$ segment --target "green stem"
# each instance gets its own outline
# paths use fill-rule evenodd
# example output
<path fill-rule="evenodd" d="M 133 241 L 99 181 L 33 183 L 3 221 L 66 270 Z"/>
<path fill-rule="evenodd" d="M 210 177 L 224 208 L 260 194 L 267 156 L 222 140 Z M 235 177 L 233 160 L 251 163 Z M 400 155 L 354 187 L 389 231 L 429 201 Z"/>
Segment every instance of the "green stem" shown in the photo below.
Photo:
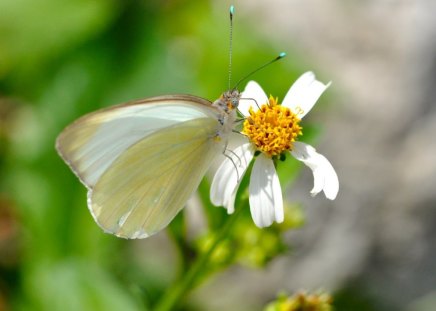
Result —
<path fill-rule="evenodd" d="M 227 218 L 225 223 L 217 233 L 213 242 L 207 250 L 206 252 L 202 253 L 198 259 L 194 263 L 182 279 L 167 290 L 154 309 L 156 311 L 168 311 L 173 310 L 174 306 L 178 303 L 193 286 L 197 278 L 205 267 L 214 251 L 220 243 L 227 235 L 241 209 L 242 208 L 236 209 L 235 213 Z"/>

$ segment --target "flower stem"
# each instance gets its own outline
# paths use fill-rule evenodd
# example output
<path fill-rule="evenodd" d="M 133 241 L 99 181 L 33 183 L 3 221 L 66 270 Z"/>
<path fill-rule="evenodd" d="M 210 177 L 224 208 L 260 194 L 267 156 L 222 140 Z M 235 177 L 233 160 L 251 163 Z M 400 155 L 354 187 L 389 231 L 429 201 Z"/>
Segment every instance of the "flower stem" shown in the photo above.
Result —
<path fill-rule="evenodd" d="M 167 290 L 154 308 L 155 311 L 168 311 L 173 310 L 174 306 L 180 302 L 180 301 L 190 289 L 192 289 L 195 282 L 202 271 L 206 266 L 212 254 L 220 243 L 227 235 L 241 209 L 241 208 L 235 210 L 234 214 L 227 218 L 224 224 L 217 233 L 213 242 L 207 250 L 199 256 L 197 260 L 193 264 L 182 279 L 169 288 Z"/>

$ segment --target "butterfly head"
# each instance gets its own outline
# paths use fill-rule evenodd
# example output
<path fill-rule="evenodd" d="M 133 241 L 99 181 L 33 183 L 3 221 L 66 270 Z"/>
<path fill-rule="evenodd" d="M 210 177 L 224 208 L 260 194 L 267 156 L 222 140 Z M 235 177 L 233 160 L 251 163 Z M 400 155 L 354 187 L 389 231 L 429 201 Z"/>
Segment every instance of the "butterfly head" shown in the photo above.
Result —
<path fill-rule="evenodd" d="M 229 112 L 236 109 L 238 106 L 241 95 L 241 94 L 238 90 L 234 89 L 227 91 L 220 96 L 212 105 L 228 113 Z"/>

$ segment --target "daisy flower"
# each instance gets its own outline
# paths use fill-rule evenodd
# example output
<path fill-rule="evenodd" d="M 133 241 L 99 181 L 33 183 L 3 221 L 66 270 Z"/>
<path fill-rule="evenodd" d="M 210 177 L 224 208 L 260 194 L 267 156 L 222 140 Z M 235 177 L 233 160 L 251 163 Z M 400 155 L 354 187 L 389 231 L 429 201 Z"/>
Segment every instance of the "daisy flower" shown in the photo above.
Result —
<path fill-rule="evenodd" d="M 325 84 L 315 79 L 315 75 L 311 72 L 306 72 L 292 85 L 281 104 L 279 104 L 276 98 L 268 97 L 259 84 L 253 81 L 249 82 L 242 93 L 238 108 L 243 115 L 245 119 L 241 133 L 246 136 L 247 142 L 236 147 L 223 162 L 218 169 L 213 179 L 211 187 L 211 200 L 214 205 L 225 207 L 230 215 L 234 210 L 234 202 L 238 188 L 244 174 L 250 163 L 254 159 L 249 185 L 249 201 L 251 214 L 254 222 L 260 228 L 269 226 L 275 221 L 279 223 L 284 220 L 283 199 L 278 176 L 275 167 L 275 161 L 288 152 L 296 159 L 302 162 L 312 170 L 314 178 L 314 186 L 310 193 L 314 196 L 323 190 L 326 197 L 331 200 L 335 199 L 339 189 L 338 177 L 330 162 L 322 155 L 316 152 L 315 148 L 305 143 L 297 141 L 302 132 L 300 121 L 312 108 L 323 92 L 329 87 L 330 83 Z"/>

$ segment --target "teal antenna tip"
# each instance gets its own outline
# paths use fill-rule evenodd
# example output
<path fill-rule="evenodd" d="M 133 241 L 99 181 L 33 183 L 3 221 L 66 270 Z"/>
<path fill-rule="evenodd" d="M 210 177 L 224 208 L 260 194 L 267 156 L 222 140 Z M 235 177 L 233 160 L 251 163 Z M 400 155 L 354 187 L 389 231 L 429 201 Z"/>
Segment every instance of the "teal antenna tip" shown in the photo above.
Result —
<path fill-rule="evenodd" d="M 279 58 L 282 58 L 286 56 L 287 54 L 285 52 L 281 52 L 279 55 Z"/>
<path fill-rule="evenodd" d="M 233 5 L 231 5 L 229 10 L 231 15 L 233 15 L 235 10 Z"/>

